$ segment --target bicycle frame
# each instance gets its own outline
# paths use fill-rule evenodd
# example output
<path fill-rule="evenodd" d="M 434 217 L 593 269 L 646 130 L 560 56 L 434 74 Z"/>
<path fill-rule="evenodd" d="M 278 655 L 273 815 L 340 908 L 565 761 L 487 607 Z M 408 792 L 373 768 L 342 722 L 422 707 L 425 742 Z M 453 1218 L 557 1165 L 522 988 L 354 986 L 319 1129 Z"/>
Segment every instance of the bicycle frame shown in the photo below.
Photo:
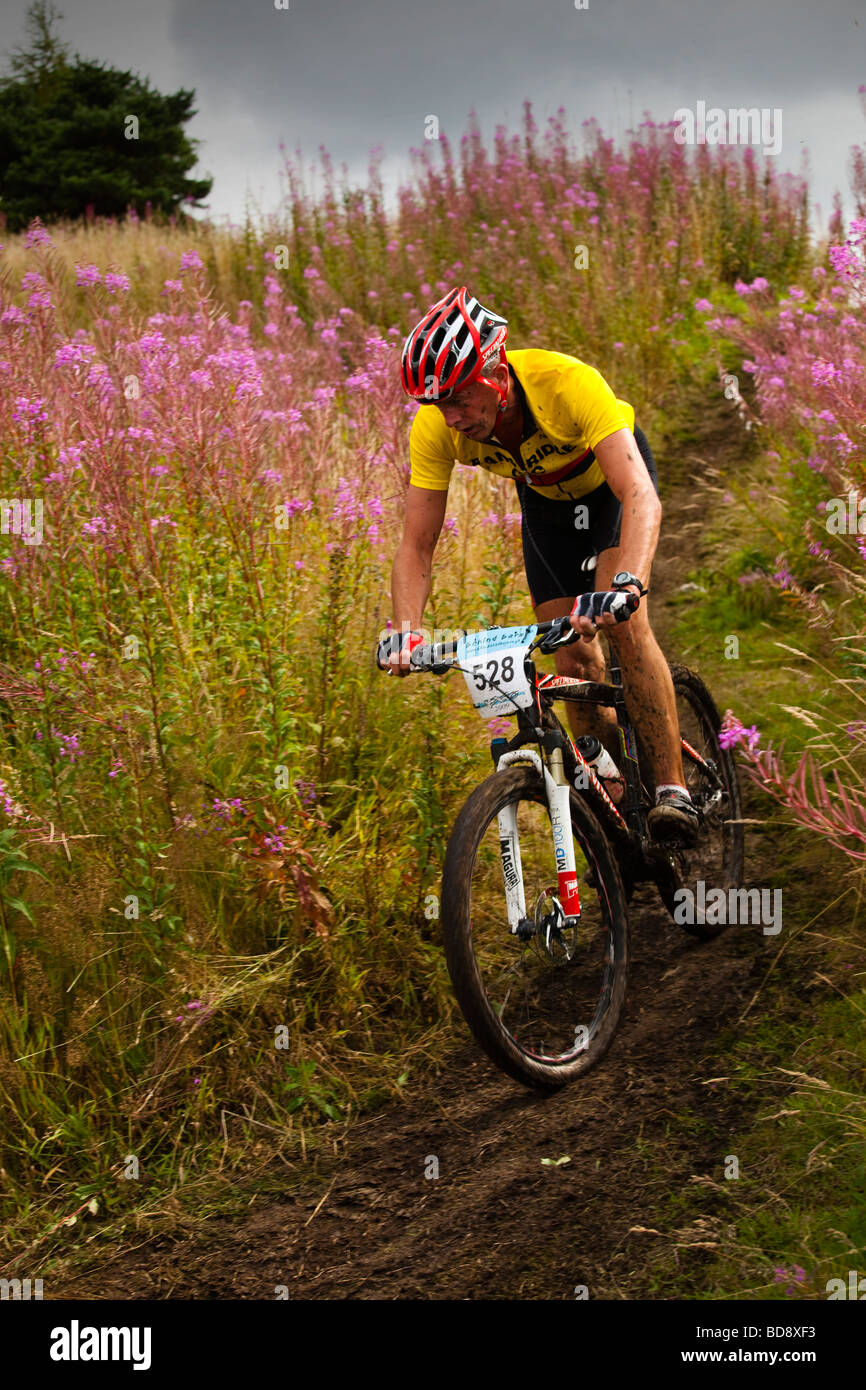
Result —
<path fill-rule="evenodd" d="M 642 789 L 635 731 L 627 715 L 621 668 L 612 664 L 610 685 L 573 678 L 539 674 L 528 656 L 527 673 L 533 683 L 535 704 L 532 710 L 518 712 L 518 732 L 513 739 L 493 738 L 490 748 L 497 771 L 520 759 L 532 761 L 544 777 L 558 869 L 564 824 L 570 831 L 569 782 L 589 798 L 615 847 L 629 858 L 634 879 L 656 879 L 660 873 L 668 875 L 673 867 L 669 848 L 650 839 L 647 824 L 647 803 Z M 617 761 L 626 785 L 621 805 L 614 803 L 592 767 L 586 762 L 572 738 L 551 708 L 556 699 L 615 709 L 620 753 Z M 510 928 L 513 933 L 525 914 L 519 844 L 516 831 L 516 808 L 512 806 L 499 815 L 500 845 Z M 564 888 L 569 895 L 561 906 L 568 916 L 580 916 L 576 877 L 559 877 L 561 894 Z M 684 757 L 703 768 L 708 776 L 718 782 L 714 769 L 685 739 L 680 739 Z M 574 874 L 574 848 L 570 833 L 565 836 L 565 870 Z M 541 754 L 521 746 L 530 742 L 538 743 Z M 721 786 L 715 791 L 712 804 L 722 796 Z"/>
<path fill-rule="evenodd" d="M 536 625 L 539 634 L 525 651 L 524 668 L 533 699 L 530 707 L 515 709 L 518 727 L 514 738 L 494 737 L 489 748 L 497 772 L 519 761 L 532 762 L 542 777 L 551 824 L 558 892 L 554 897 L 556 920 L 546 926 L 548 937 L 553 926 L 573 926 L 581 915 L 569 802 L 571 786 L 588 796 L 616 850 L 628 854 L 634 880 L 668 874 L 674 866 L 670 848 L 650 841 L 647 825 L 647 806 L 642 790 L 635 732 L 628 716 L 620 667 L 612 664 L 610 685 L 538 672 L 531 654 L 537 646 L 550 653 L 566 630 L 562 619 Z M 557 698 L 615 709 L 620 752 L 619 765 L 626 785 L 622 809 L 616 805 L 552 709 Z M 527 917 L 516 809 L 512 804 L 498 814 L 500 855 L 510 933 L 530 937 L 537 928 Z M 417 648 L 410 659 L 414 667 L 440 673 L 450 669 L 465 669 L 452 659 L 458 646 L 453 642 L 425 649 Z M 714 769 L 683 739 L 683 754 L 713 777 Z"/>

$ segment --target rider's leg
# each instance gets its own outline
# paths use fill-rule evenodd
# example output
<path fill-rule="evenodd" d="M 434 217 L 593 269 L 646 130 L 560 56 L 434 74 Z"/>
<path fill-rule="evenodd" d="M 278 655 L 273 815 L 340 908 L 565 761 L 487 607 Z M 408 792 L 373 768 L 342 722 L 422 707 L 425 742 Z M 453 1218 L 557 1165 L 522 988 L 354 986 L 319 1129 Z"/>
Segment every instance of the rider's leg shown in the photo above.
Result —
<path fill-rule="evenodd" d="M 611 645 L 611 659 L 621 667 L 624 689 L 630 715 L 639 729 L 653 772 L 655 784 L 684 784 L 680 738 L 674 688 L 668 665 L 650 626 L 646 598 L 642 598 L 639 609 L 624 623 L 603 629 Z M 596 573 L 598 590 L 608 589 L 614 574 L 625 567 L 619 548 L 604 550 L 599 557 Z M 641 575 L 645 587 L 650 589 L 649 575 Z M 598 645 L 598 638 L 586 645 L 591 648 Z"/>
<path fill-rule="evenodd" d="M 557 674 L 601 683 L 606 680 L 604 653 L 596 640 L 590 643 L 579 642 L 555 650 L 554 657 Z M 617 755 L 616 716 L 613 709 L 590 705 L 581 705 L 569 702 L 566 706 L 567 717 L 574 738 L 587 733 L 598 736 L 616 759 Z M 548 621 L 570 613 L 576 600 L 575 596 L 546 600 L 535 607 L 535 615 L 538 622 Z"/>
<path fill-rule="evenodd" d="M 519 483 L 517 489 L 521 504 L 523 553 L 530 598 L 538 621 L 547 621 L 571 613 L 578 593 L 594 587 L 594 567 L 598 550 L 590 511 L 590 526 L 575 527 L 575 502 L 567 498 L 553 501 L 540 497 Z M 604 653 L 599 644 L 579 642 L 556 650 L 554 657 L 556 674 L 604 683 L 606 677 Z M 584 734 L 595 734 L 615 757 L 617 748 L 616 719 L 613 709 L 568 703 L 566 707 L 568 723 L 575 738 Z"/>

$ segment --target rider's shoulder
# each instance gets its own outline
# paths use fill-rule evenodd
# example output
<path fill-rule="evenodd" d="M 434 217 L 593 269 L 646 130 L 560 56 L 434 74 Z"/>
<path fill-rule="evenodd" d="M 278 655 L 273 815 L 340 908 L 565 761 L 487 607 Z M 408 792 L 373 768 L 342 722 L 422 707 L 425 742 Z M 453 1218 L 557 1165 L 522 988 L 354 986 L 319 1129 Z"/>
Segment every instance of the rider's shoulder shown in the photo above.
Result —
<path fill-rule="evenodd" d="M 428 442 L 439 441 L 448 436 L 449 430 L 440 411 L 434 405 L 424 404 L 419 407 L 410 427 L 410 437 L 413 442 Z"/>
<path fill-rule="evenodd" d="M 571 387 L 576 379 L 591 382 L 602 377 L 597 369 L 576 356 L 558 351 L 538 349 L 524 349 L 508 353 L 508 359 L 523 382 L 532 388 L 554 394 Z"/>
<path fill-rule="evenodd" d="M 527 349 L 509 354 L 509 359 L 528 394 L 533 412 L 549 429 L 569 431 L 573 425 L 575 405 L 579 401 L 588 406 L 596 397 L 609 395 L 610 389 L 601 373 L 594 366 L 570 354 L 540 349 Z"/>

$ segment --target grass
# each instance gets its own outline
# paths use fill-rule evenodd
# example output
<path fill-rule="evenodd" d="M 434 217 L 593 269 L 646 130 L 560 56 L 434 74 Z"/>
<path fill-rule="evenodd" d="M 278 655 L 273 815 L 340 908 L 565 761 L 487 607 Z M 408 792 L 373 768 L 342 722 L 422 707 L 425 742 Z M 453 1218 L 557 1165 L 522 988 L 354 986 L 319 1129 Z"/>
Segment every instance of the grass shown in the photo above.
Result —
<path fill-rule="evenodd" d="M 828 1297 L 828 1281 L 866 1267 L 864 1138 L 866 1134 L 866 957 L 859 871 L 817 836 L 800 827 L 792 831 L 783 809 L 754 786 L 747 814 L 764 822 L 748 828 L 753 850 L 757 836 L 764 886 L 783 888 L 783 934 L 767 941 L 757 989 L 738 1019 L 700 1063 L 700 1076 L 716 1076 L 712 1109 L 686 1109 L 672 1121 L 666 1140 L 647 1144 L 647 1159 L 663 1174 L 670 1139 L 692 1146 L 699 1139 L 709 1158 L 701 1183 L 658 1194 L 645 1222 L 666 1234 L 652 1246 L 633 1296 L 706 1300 L 818 1299 Z M 825 633 L 818 628 L 791 630 L 795 612 L 782 594 L 766 588 L 743 592 L 736 579 L 766 559 L 766 526 L 726 507 L 710 513 L 702 507 L 702 542 L 708 560 L 688 577 L 703 590 L 696 605 L 693 590 L 680 596 L 670 641 L 684 661 L 696 660 L 721 707 L 729 702 L 745 723 L 757 719 L 764 732 L 796 749 L 804 742 L 804 723 L 789 710 L 820 699 L 827 721 L 843 722 L 849 711 L 847 689 L 827 677 L 825 663 L 834 659 Z M 734 632 L 740 639 L 739 659 L 724 660 L 725 637 Z M 727 1155 L 737 1156 L 739 1178 L 725 1177 Z M 761 463 L 748 469 L 745 484 L 759 483 Z M 803 657 L 792 657 L 779 644 L 796 645 Z"/>

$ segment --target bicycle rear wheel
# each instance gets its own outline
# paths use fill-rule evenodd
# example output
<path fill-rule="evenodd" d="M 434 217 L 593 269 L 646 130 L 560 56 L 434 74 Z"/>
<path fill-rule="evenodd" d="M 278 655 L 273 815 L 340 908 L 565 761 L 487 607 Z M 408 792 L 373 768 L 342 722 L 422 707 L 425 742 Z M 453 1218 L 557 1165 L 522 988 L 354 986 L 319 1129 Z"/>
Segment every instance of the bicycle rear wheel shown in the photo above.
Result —
<path fill-rule="evenodd" d="M 542 778 L 533 766 L 517 765 L 492 775 L 472 793 L 455 822 L 446 853 L 442 886 L 442 928 L 446 960 L 458 1003 L 477 1041 L 497 1067 L 528 1086 L 556 1088 L 580 1076 L 601 1059 L 610 1045 L 624 1004 L 628 962 L 627 907 L 620 874 L 607 839 L 587 804 L 572 791 L 570 807 L 582 912 L 575 927 L 551 931 L 551 909 L 558 887 L 552 832 Z M 508 922 L 497 816 L 509 806 L 515 806 L 527 917 L 537 928 L 526 940 L 512 934 Z M 595 887 L 581 881 L 592 868 Z"/>
<path fill-rule="evenodd" d="M 701 678 L 686 667 L 672 664 L 670 668 L 676 695 L 680 733 L 683 740 L 683 765 L 686 785 L 703 818 L 697 843 L 692 850 L 675 852 L 676 874 L 660 888 L 663 901 L 677 924 L 692 935 L 706 940 L 718 935 L 727 924 L 727 912 L 720 921 L 707 920 L 707 911 L 698 907 L 697 883 L 703 880 L 705 900 L 713 889 L 727 890 L 741 886 L 744 866 L 744 836 L 740 790 L 733 751 L 720 748 L 718 738 L 721 721 L 717 707 Z M 688 887 L 695 896 L 694 921 L 683 920 L 682 899 L 677 913 L 676 888 Z"/>

